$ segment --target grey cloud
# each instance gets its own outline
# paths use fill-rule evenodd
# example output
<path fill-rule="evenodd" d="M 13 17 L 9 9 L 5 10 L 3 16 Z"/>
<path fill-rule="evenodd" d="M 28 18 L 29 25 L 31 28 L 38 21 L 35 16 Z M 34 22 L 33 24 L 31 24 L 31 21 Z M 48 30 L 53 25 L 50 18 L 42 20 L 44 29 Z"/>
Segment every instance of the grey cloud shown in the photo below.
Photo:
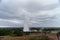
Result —
<path fill-rule="evenodd" d="M 10 22 L 4 21 L 0 21 L 0 26 L 5 26 L 16 27 L 22 27 L 22 25 L 20 24 Z"/>
<path fill-rule="evenodd" d="M 11 19 L 13 20 L 9 19 L 11 20 L 7 19 L 1 19 L 0 17 L 0 26 L 5 26 L 16 27 L 20 27 L 18 26 L 22 27 L 22 25 L 21 21 L 15 20 Z"/>
<path fill-rule="evenodd" d="M 58 26 L 58 24 L 57 25 L 55 25 L 57 23 L 55 22 L 56 20 L 55 19 L 57 19 L 56 16 L 52 16 L 50 15 L 50 12 L 51 14 L 56 12 L 54 12 L 55 8 L 57 8 L 59 6 L 59 4 L 53 3 L 53 4 L 46 5 L 45 6 L 41 4 L 37 4 L 37 3 L 28 3 L 26 5 L 22 2 L 21 3 L 15 0 L 15 1 L 14 0 L 11 0 L 11 1 L 10 0 L 8 1 L 6 0 L 7 2 L 3 2 L 0 4 L 0 19 L 9 19 L 9 20 L 16 19 L 16 20 L 24 20 L 24 15 L 25 13 L 29 13 L 27 14 L 30 19 L 29 21 L 31 21 L 31 23 L 29 24 L 30 27 L 43 27 L 46 26 L 47 28 L 48 26 Z M 7 21 L 0 21 L 0 24 L 1 26 L 15 26 L 16 27 L 16 26 L 19 26 L 20 27 L 20 26 L 23 26 L 23 24 L 17 24 L 17 23 L 7 22 Z M 42 12 L 45 12 L 45 14 L 44 15 L 42 15 Z M 25 10 L 23 11 L 23 9 Z M 47 12 L 45 12 L 46 10 Z M 32 21 L 34 21 L 33 23 Z M 49 12 L 48 12 L 49 9 Z M 23 12 L 26 11 L 26 12 Z M 53 11 L 53 12 L 50 11 Z M 41 21 L 41 20 L 43 20 Z M 36 22 L 34 23 L 34 22 Z M 29 15 L 28 15 L 29 14 Z M 49 14 L 49 15 L 48 14 Z M 55 20 L 55 21 L 54 21 Z M 19 21 L 20 22 L 20 21 Z M 55 23 L 55 24 L 54 24 Z M 60 26 L 60 25 L 59 26 Z"/>
<path fill-rule="evenodd" d="M 56 4 L 52 4 L 44 6 L 43 5 L 39 3 L 40 4 L 34 3 L 33 2 L 31 3 L 32 2 L 28 3 L 26 6 L 26 9 L 28 12 L 35 13 L 39 11 L 47 10 L 51 10 L 59 6 L 59 4 L 54 3 Z"/>

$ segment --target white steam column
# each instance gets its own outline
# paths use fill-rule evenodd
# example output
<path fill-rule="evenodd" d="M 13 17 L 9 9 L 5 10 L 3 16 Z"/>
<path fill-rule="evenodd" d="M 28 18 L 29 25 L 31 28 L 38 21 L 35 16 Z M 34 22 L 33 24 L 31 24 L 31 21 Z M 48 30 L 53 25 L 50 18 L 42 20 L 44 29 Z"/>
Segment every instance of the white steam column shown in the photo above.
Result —
<path fill-rule="evenodd" d="M 29 15 L 27 11 L 23 10 L 24 12 L 24 27 L 23 31 L 25 32 L 29 32 Z"/>

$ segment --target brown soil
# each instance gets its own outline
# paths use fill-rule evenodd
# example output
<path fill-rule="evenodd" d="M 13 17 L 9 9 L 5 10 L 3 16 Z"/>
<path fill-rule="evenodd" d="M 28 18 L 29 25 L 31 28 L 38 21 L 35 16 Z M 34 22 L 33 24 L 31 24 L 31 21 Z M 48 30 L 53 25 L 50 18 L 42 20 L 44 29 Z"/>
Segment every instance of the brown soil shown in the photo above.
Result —
<path fill-rule="evenodd" d="M 35 35 L 31 35 L 25 36 L 21 36 L 17 37 L 19 36 L 15 37 L 6 36 L 2 36 L 1 35 L 0 40 L 27 40 L 32 37 L 37 36 L 42 36 L 42 34 L 39 34 Z M 46 34 L 46 37 L 47 35 L 50 39 L 51 40 L 57 40 L 56 34 Z"/>

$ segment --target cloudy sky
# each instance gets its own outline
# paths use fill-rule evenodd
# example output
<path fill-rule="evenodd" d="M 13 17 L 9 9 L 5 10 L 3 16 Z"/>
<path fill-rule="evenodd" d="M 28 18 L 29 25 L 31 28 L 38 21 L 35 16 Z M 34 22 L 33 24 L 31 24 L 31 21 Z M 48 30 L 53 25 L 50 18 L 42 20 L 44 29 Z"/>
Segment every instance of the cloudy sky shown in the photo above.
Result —
<path fill-rule="evenodd" d="M 25 17 L 25 15 L 27 20 L 26 21 L 28 22 L 28 26 L 31 27 L 60 27 L 60 4 L 59 0 L 1 0 L 0 3 L 0 27 L 23 27 L 24 25 Z"/>

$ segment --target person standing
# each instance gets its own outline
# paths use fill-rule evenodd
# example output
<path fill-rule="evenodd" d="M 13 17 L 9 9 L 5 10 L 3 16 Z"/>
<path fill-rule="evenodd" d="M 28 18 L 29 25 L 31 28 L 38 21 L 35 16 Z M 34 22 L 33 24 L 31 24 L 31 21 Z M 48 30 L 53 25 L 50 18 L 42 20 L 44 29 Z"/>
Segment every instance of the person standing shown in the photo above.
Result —
<path fill-rule="evenodd" d="M 60 40 L 60 32 L 58 32 L 57 35 L 57 39 Z"/>

